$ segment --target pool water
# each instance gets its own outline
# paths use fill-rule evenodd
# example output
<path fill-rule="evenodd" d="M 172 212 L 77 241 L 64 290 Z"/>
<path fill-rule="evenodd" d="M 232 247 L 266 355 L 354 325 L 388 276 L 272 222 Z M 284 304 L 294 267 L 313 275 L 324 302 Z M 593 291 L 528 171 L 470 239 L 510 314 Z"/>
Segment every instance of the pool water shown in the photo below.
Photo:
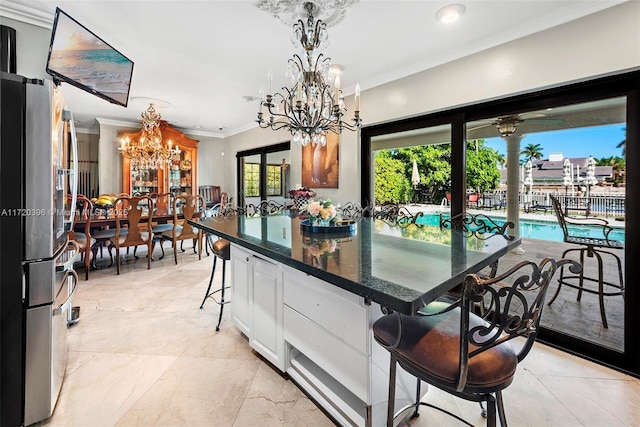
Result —
<path fill-rule="evenodd" d="M 520 237 L 558 242 L 562 242 L 564 237 L 561 227 L 557 222 L 525 219 L 520 218 Z M 595 226 L 582 226 L 568 225 L 569 233 L 574 236 L 600 238 L 604 238 L 601 227 Z M 416 222 L 418 224 L 434 226 L 439 226 L 440 214 L 424 214 L 424 216 L 418 218 Z M 624 228 L 618 227 L 614 227 L 608 236 L 610 240 L 616 240 L 624 242 L 625 238 Z M 502 225 L 506 222 L 506 219 L 498 217 L 489 217 L 497 224 Z"/>

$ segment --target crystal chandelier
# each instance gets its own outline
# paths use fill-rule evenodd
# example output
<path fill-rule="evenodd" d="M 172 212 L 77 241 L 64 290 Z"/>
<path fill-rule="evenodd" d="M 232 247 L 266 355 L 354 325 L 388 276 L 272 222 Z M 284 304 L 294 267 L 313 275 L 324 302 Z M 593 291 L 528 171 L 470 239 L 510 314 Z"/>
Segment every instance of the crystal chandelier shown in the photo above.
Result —
<path fill-rule="evenodd" d="M 174 160 L 178 160 L 181 151 L 177 145 L 173 146 L 170 139 L 164 145 L 160 125 L 161 116 L 155 109 L 153 104 L 149 104 L 149 108 L 141 113 L 142 121 L 142 128 L 140 137 L 137 141 L 133 141 L 128 138 L 122 138 L 118 149 L 123 156 L 130 159 L 132 168 L 137 170 L 144 169 L 156 169 L 164 164 L 169 164 Z"/>
<path fill-rule="evenodd" d="M 296 144 L 305 146 L 311 142 L 325 146 L 327 132 L 340 134 L 344 128 L 353 131 L 360 127 L 361 121 L 359 116 L 360 102 L 360 87 L 356 85 L 353 123 L 344 122 L 342 118 L 346 110 L 340 87 L 340 77 L 331 72 L 331 59 L 318 52 L 327 38 L 326 24 L 321 20 L 315 20 L 313 14 L 315 5 L 309 1 L 303 4 L 307 12 L 307 23 L 300 19 L 293 27 L 293 38 L 300 43 L 302 54 L 295 54 L 288 62 L 287 76 L 292 80 L 293 88 L 282 87 L 284 93 L 266 94 L 260 93 L 260 101 L 257 122 L 261 128 L 269 128 L 273 130 L 286 129 L 290 131 Z M 269 115 L 268 119 L 263 118 L 263 110 L 265 106 Z M 332 81 L 333 85 L 329 85 L 326 81 Z M 268 82 L 271 84 L 271 75 Z"/>

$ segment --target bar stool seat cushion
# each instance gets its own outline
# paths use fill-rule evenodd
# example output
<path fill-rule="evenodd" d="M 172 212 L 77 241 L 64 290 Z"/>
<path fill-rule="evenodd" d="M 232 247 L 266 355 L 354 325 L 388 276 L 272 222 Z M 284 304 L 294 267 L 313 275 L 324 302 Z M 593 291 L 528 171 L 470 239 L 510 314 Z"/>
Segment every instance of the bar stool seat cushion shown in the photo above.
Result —
<path fill-rule="evenodd" d="M 395 313 L 381 318 L 373 324 L 374 338 L 385 347 L 393 346 L 398 340 L 399 322 L 401 322 L 401 337 L 396 348 L 391 350 L 397 357 L 400 365 L 422 378 L 430 378 L 429 382 L 437 386 L 441 384 L 454 387 L 459 371 L 460 325 L 460 308 L 443 314 L 427 316 L 416 315 L 410 316 Z M 469 359 L 469 371 L 465 391 L 475 391 L 490 392 L 494 390 L 502 390 L 510 385 L 515 374 L 518 362 L 516 353 L 510 343 L 504 342 Z M 470 328 L 487 324 L 479 317 L 471 313 L 470 320 Z M 469 342 L 469 352 L 478 347 Z"/>

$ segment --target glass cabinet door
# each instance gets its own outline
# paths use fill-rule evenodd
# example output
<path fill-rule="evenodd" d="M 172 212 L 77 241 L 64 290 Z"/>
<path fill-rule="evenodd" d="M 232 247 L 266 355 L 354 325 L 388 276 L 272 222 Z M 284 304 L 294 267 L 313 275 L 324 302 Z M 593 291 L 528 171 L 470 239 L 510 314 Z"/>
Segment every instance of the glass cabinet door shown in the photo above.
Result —
<path fill-rule="evenodd" d="M 160 186 L 159 179 L 160 174 L 159 174 L 157 169 L 131 169 L 131 189 L 130 194 L 136 196 L 147 195 L 158 192 Z"/>
<path fill-rule="evenodd" d="M 183 150 L 180 154 L 180 158 L 173 161 L 170 165 L 168 179 L 169 177 L 169 191 L 175 194 L 181 194 L 185 193 L 189 194 L 193 194 L 193 166 L 192 151 Z"/>

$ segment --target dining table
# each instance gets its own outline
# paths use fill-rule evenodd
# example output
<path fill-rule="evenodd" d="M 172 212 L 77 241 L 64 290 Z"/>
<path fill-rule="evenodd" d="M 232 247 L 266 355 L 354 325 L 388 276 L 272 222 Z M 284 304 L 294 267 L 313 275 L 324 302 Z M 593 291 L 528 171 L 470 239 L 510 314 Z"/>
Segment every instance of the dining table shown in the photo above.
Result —
<path fill-rule="evenodd" d="M 89 219 L 91 228 L 100 229 L 100 228 L 115 227 L 118 216 L 105 210 L 96 210 L 91 215 Z M 161 209 L 157 210 L 154 210 L 152 220 L 155 223 L 163 224 L 174 220 L 174 214 L 172 209 Z M 74 229 L 80 231 L 84 229 L 87 219 L 79 218 L 75 221 Z M 180 209 L 178 212 L 178 219 L 185 219 Z M 141 223 L 146 220 L 145 215 L 142 215 Z M 126 219 L 123 218 L 123 223 L 126 223 Z"/>

